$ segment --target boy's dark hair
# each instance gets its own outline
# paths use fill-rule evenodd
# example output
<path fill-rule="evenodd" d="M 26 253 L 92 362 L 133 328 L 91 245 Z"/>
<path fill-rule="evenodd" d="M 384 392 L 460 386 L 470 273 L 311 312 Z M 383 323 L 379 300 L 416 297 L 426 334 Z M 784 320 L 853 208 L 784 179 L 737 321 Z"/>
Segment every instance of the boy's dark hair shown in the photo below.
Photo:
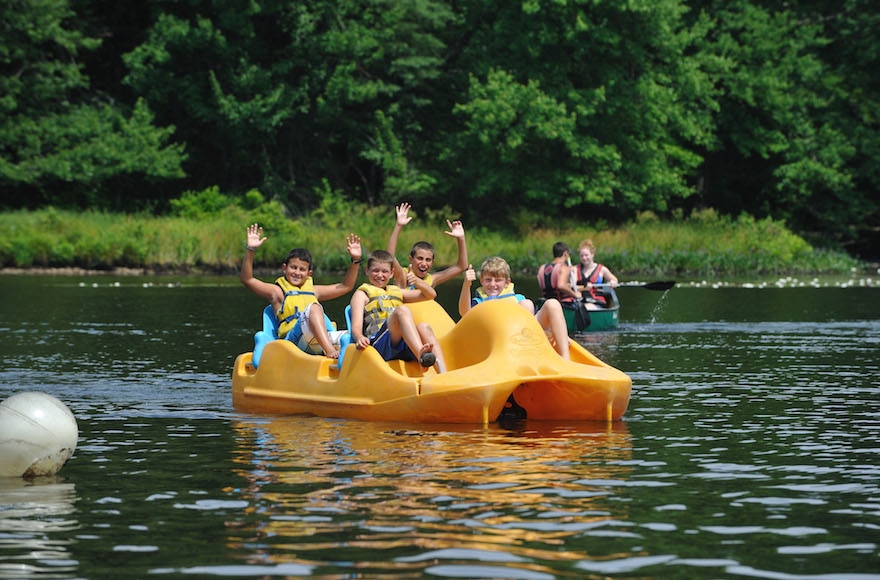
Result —
<path fill-rule="evenodd" d="M 553 244 L 553 257 L 556 258 L 562 257 L 565 253 L 569 251 L 569 246 L 565 243 L 560 241 Z"/>
<path fill-rule="evenodd" d="M 419 241 L 412 246 L 410 253 L 409 252 L 410 257 L 414 257 L 416 252 L 419 250 L 423 250 L 430 251 L 433 255 L 435 252 L 433 246 L 429 242 L 425 241 Z"/>
<path fill-rule="evenodd" d="M 378 249 L 371 252 L 368 258 L 367 263 L 367 268 L 370 268 L 374 262 L 385 263 L 389 264 L 393 266 L 394 262 L 394 258 L 391 253 L 385 250 Z"/>
<path fill-rule="evenodd" d="M 313 264 L 312 257 L 310 253 L 307 249 L 303 248 L 293 248 L 289 253 L 287 257 L 284 262 L 286 265 L 290 260 L 295 258 L 308 263 L 309 270 L 313 270 Z"/>

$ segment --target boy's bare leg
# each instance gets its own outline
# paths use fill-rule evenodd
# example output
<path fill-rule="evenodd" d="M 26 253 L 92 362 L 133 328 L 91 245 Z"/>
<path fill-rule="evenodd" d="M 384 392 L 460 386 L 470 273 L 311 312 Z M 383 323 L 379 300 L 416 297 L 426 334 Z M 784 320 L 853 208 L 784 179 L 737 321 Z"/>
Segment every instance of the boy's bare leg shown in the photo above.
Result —
<path fill-rule="evenodd" d="M 436 347 L 436 337 L 432 343 L 423 343 L 422 337 L 419 330 L 416 326 L 411 310 L 404 305 L 396 308 L 389 317 L 388 322 L 388 327 L 392 341 L 396 343 L 402 338 L 412 353 L 418 357 L 421 365 L 425 356 L 433 352 Z M 432 354 L 427 357 L 435 359 L 435 361 L 428 364 L 423 364 L 424 367 L 436 365 L 436 356 Z M 433 337 L 433 331 L 429 334 Z"/>
<path fill-rule="evenodd" d="M 423 352 L 432 352 L 435 357 L 435 365 L 438 373 L 443 373 L 447 371 L 445 360 L 439 341 L 433 331 L 432 327 L 427 323 L 424 322 L 417 325 L 417 329 L 420 336 L 424 343 Z"/>
<path fill-rule="evenodd" d="M 535 316 L 542 327 L 549 330 L 555 342 L 554 346 L 557 352 L 566 360 L 570 360 L 569 343 L 569 338 L 562 305 L 555 299 L 548 299 Z"/>
<path fill-rule="evenodd" d="M 535 315 L 535 306 L 533 301 L 527 298 L 526 298 L 518 302 L 519 305 L 525 308 L 530 314 Z"/>
<path fill-rule="evenodd" d="M 423 344 L 417 329 L 410 309 L 406 305 L 401 305 L 394 310 L 389 317 L 387 323 L 393 345 L 397 343 L 402 339 L 409 348 L 411 352 L 419 356 L 423 349 Z"/>
<path fill-rule="evenodd" d="M 309 321 L 310 329 L 324 353 L 328 358 L 335 359 L 339 359 L 339 352 L 335 345 L 333 345 L 325 325 L 324 318 L 325 313 L 323 308 L 319 303 L 315 303 L 309 306 Z"/>

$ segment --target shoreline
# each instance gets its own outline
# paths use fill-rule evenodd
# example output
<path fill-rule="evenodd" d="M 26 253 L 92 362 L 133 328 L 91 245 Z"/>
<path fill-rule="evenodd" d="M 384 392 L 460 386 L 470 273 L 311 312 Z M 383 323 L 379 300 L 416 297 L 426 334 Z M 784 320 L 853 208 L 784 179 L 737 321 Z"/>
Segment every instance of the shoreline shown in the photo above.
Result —
<path fill-rule="evenodd" d="M 239 269 L 228 269 L 174 268 L 119 267 L 108 269 L 91 269 L 79 267 L 35 267 L 27 268 L 9 267 L 0 269 L 0 276 L 5 275 L 13 276 L 24 275 L 49 276 L 115 276 L 119 277 L 160 276 L 171 276 L 178 275 L 182 276 L 203 275 L 208 276 L 235 275 L 239 274 Z M 259 270 L 255 269 L 255 273 Z"/>
<path fill-rule="evenodd" d="M 870 262 L 863 268 L 845 274 L 835 273 L 791 272 L 771 273 L 756 275 L 749 280 L 743 279 L 742 275 L 721 273 L 714 275 L 705 275 L 694 273 L 660 274 L 653 272 L 628 272 L 623 275 L 628 281 L 670 279 L 676 280 L 678 285 L 684 287 L 726 287 L 730 286 L 755 287 L 783 287 L 788 285 L 822 287 L 850 287 L 854 286 L 880 288 L 880 263 Z M 238 268 L 162 267 L 117 267 L 106 269 L 75 267 L 8 267 L 0 269 L 0 276 L 22 276 L 110 278 L 166 277 L 171 276 L 219 277 L 223 276 L 238 277 L 240 272 Z M 277 268 L 254 268 L 254 275 L 260 278 L 267 278 L 277 275 Z M 334 276 L 341 273 L 327 272 L 327 276 Z M 513 276 L 531 274 L 517 272 Z"/>

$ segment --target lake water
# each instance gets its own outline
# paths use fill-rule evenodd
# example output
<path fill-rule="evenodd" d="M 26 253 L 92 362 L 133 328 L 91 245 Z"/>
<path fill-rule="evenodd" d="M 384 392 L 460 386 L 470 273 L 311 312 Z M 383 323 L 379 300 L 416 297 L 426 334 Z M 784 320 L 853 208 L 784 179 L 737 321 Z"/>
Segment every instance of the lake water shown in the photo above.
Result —
<path fill-rule="evenodd" d="M 625 420 L 616 424 L 526 422 L 515 427 L 388 424 L 296 417 L 264 417 L 237 413 L 231 406 L 231 367 L 237 353 L 250 350 L 263 305 L 233 278 L 2 277 L 0 400 L 18 391 L 45 391 L 64 401 L 77 417 L 80 437 L 75 455 L 56 476 L 32 482 L 0 477 L 0 578 L 289 577 L 340 578 L 688 578 L 849 579 L 880 578 L 880 287 L 793 286 L 756 288 L 678 285 L 667 293 L 621 288 L 621 328 L 579 339 L 600 358 L 628 373 L 635 384 Z M 459 285 L 442 286 L 441 303 L 454 305 Z M 326 303 L 333 319 L 340 320 L 344 299 Z M 532 296 L 537 290 L 524 280 L 517 288 Z"/>

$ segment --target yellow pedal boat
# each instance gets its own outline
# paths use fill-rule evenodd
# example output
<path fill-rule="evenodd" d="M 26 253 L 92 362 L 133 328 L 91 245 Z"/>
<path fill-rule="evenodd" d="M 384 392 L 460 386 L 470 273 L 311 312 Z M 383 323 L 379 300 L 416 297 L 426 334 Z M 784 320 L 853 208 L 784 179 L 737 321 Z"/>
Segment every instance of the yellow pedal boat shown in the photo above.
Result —
<path fill-rule="evenodd" d="M 370 421 L 483 424 L 497 420 L 511 394 L 530 420 L 620 420 L 628 407 L 632 382 L 629 376 L 598 359 L 573 340 L 570 347 L 571 361 L 566 361 L 553 348 L 536 319 L 517 304 L 507 301 L 488 301 L 473 308 L 456 324 L 436 301 L 408 303 L 417 322 L 429 322 L 438 337 L 449 371 L 438 375 L 433 368 L 424 371 L 418 362 L 384 361 L 374 349 L 357 350 L 354 344 L 345 345 L 340 362 L 323 356 L 305 354 L 288 340 L 272 340 L 261 349 L 258 366 L 254 367 L 252 352 L 240 354 L 235 361 L 232 380 L 233 407 L 242 411 L 271 414 L 299 414 Z"/>

